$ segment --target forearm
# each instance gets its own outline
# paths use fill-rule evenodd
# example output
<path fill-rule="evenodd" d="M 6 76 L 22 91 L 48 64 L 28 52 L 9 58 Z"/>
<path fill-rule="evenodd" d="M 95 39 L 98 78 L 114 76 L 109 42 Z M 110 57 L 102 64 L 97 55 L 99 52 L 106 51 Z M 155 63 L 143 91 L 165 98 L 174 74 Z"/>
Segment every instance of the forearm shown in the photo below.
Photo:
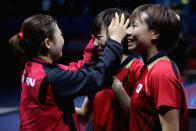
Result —
<path fill-rule="evenodd" d="M 83 124 L 87 124 L 89 121 L 91 117 L 91 114 L 85 114 L 87 113 L 83 111 L 82 108 L 75 108 L 77 115 L 79 123 Z"/>
<path fill-rule="evenodd" d="M 93 109 L 93 97 L 89 96 L 91 97 L 87 96 L 89 97 L 86 97 L 81 108 L 75 108 L 77 116 L 78 116 L 78 119 L 81 124 L 87 124 L 89 121 L 92 115 Z"/>
<path fill-rule="evenodd" d="M 123 115 L 125 115 L 127 119 L 129 119 L 130 107 L 130 98 L 122 85 L 122 84 L 118 79 L 118 81 L 114 86 L 114 84 L 113 82 L 112 89 L 114 91 L 118 101 L 121 108 L 125 114 Z"/>

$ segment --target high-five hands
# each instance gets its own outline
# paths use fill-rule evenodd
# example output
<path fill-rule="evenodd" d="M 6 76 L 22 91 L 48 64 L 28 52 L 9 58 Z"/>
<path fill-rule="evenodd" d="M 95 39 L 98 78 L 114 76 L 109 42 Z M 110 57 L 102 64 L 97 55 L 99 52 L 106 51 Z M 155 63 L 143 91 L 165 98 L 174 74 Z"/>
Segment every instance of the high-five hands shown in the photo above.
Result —
<path fill-rule="evenodd" d="M 123 38 L 126 36 L 127 32 L 127 27 L 129 23 L 129 19 L 126 20 L 126 22 L 125 22 L 125 18 L 123 12 L 120 19 L 119 16 L 117 12 L 116 11 L 115 16 L 112 20 L 108 28 L 108 32 L 109 32 L 110 39 L 114 40 L 120 43 L 122 43 Z"/>

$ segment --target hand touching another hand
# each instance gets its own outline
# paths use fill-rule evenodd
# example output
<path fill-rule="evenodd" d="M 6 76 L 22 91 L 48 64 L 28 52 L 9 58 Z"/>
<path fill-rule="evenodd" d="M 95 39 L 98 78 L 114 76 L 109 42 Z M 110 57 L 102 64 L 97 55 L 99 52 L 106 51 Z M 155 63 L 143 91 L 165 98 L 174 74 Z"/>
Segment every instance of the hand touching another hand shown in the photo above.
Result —
<path fill-rule="evenodd" d="M 126 20 L 126 22 L 125 22 L 125 18 L 123 12 L 120 19 L 118 13 L 115 13 L 115 16 L 112 20 L 108 28 L 108 32 L 109 32 L 110 39 L 112 39 L 120 43 L 123 43 L 121 42 L 126 35 L 127 33 L 127 27 L 129 23 L 129 19 Z"/>

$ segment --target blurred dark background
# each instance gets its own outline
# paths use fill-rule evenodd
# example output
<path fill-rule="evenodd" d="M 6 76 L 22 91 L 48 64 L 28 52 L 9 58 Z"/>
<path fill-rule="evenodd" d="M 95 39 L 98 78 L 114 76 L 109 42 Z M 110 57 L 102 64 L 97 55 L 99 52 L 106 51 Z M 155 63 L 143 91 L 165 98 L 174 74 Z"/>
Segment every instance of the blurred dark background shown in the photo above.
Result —
<path fill-rule="evenodd" d="M 91 30 L 91 25 L 93 20 L 96 15 L 106 8 L 117 7 L 131 11 L 136 7 L 141 4 L 155 2 L 152 0 L 107 0 L 107 4 L 105 0 L 7 0 L 0 4 L 0 37 L 2 45 L 2 50 L 0 55 L 2 63 L 1 65 L 3 70 L 2 69 L 3 76 L 0 82 L 1 85 L 6 85 L 1 88 L 7 88 L 6 86 L 10 85 L 15 88 L 14 84 L 15 85 L 20 86 L 20 75 L 24 65 L 21 65 L 16 55 L 11 52 L 8 46 L 8 39 L 13 35 L 19 32 L 24 19 L 32 15 L 40 13 L 49 14 L 56 18 L 58 22 L 59 26 L 62 31 L 65 41 L 65 45 L 63 49 L 63 57 L 58 61 L 61 63 L 66 64 L 72 61 L 77 61 L 78 59 L 82 59 L 82 54 L 84 49 L 90 38 Z"/>
<path fill-rule="evenodd" d="M 196 1 L 194 0 L 106 0 L 39 0 L 7 0 L 1 2 L 0 7 L 0 35 L 1 49 L 0 53 L 1 67 L 0 88 L 0 107 L 19 107 L 20 91 L 20 78 L 24 65 L 20 63 L 20 61 L 18 57 L 10 51 L 8 44 L 8 39 L 13 35 L 20 32 L 20 28 L 22 23 L 25 18 L 35 14 L 42 13 L 49 14 L 56 18 L 65 40 L 65 45 L 63 49 L 63 57 L 57 62 L 67 64 L 72 61 L 76 61 L 82 58 L 83 51 L 86 45 L 90 39 L 91 29 L 91 25 L 93 20 L 96 15 L 104 9 L 108 8 L 115 7 L 126 9 L 131 12 L 134 8 L 142 4 L 151 3 L 162 4 L 172 8 L 176 10 L 180 14 L 181 18 L 181 22 L 182 30 L 181 34 L 180 39 L 177 46 L 173 49 L 169 53 L 171 57 L 177 64 L 182 74 L 185 86 L 187 97 L 187 101 L 190 109 L 196 109 Z M 2 126 L 0 122 L 0 131 Z M 0 116 L 1 114 L 1 108 L 0 110 Z M 14 126 L 18 126 L 17 124 Z"/>

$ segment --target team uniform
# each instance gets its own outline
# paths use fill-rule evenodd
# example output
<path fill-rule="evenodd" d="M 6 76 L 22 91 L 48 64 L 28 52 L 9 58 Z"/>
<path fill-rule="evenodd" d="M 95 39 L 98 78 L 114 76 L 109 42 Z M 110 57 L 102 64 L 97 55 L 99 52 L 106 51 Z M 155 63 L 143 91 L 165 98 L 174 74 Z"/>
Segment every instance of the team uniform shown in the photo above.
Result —
<path fill-rule="evenodd" d="M 104 89 L 96 94 L 95 96 L 93 106 L 94 104 L 93 111 L 93 125 L 94 131 L 127 131 L 129 128 L 129 124 L 128 119 L 127 121 L 124 115 L 123 115 L 121 107 L 120 107 L 117 99 L 114 92 L 110 89 Z M 121 64 L 121 67 L 117 72 L 115 76 L 122 82 L 125 89 L 129 96 L 132 94 L 132 90 L 129 89 L 133 89 L 129 87 L 131 86 L 135 86 L 135 85 L 137 81 L 137 77 L 139 76 L 140 70 L 143 64 L 143 62 L 141 62 L 141 60 L 134 58 L 136 57 L 130 56 Z"/>
<path fill-rule="evenodd" d="M 22 90 L 21 94 L 20 111 L 20 131 L 58 131 L 79 131 L 79 128 L 74 106 L 73 99 L 78 96 L 83 95 L 94 92 L 101 89 L 107 80 L 107 78 L 112 76 L 114 71 L 117 69 L 121 59 L 122 52 L 122 48 L 119 44 L 112 40 L 106 40 L 105 56 L 99 58 L 99 63 L 92 62 L 88 64 L 77 72 L 75 71 L 68 71 L 61 65 L 51 64 L 41 59 L 35 58 L 25 64 L 25 69 L 22 76 L 21 84 Z"/>
<path fill-rule="evenodd" d="M 180 120 L 179 125 L 180 127 L 180 131 L 189 131 L 188 120 L 188 114 L 185 94 L 184 91 L 182 78 L 175 64 L 167 57 L 166 53 L 163 52 L 158 54 L 153 57 L 142 67 L 140 77 L 139 75 L 138 81 L 131 97 L 130 122 L 130 131 L 150 131 L 157 130 L 155 131 L 161 130 L 161 128 L 158 115 L 161 107 L 166 107 L 175 108 L 180 110 Z"/>

